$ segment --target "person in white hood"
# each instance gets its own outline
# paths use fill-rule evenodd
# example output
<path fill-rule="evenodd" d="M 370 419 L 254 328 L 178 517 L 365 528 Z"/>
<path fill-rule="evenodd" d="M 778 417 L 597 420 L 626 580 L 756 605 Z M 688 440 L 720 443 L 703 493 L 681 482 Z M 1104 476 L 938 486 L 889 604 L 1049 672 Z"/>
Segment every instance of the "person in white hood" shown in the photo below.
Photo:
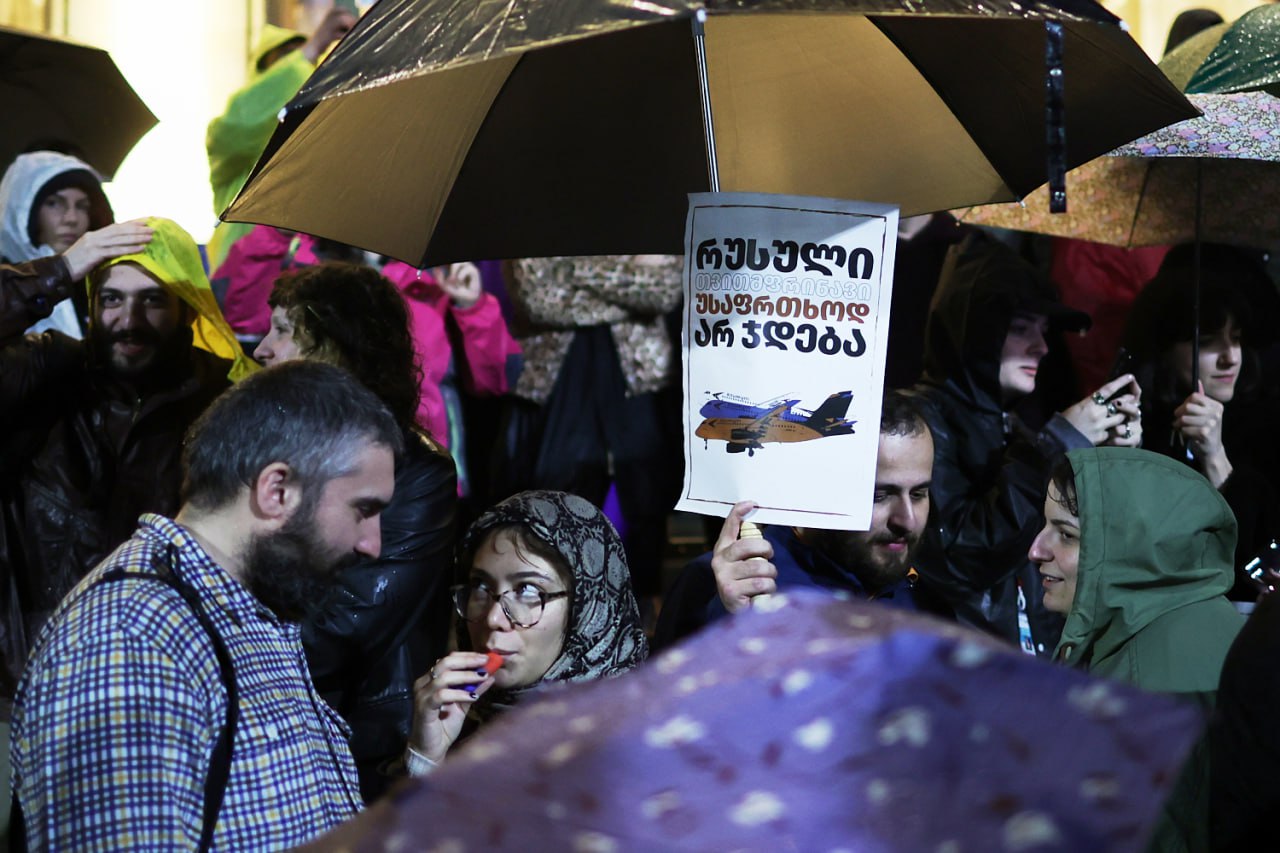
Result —
<path fill-rule="evenodd" d="M 54 151 L 36 151 L 18 156 L 5 172 L 0 184 L 0 258 L 10 263 L 20 263 L 63 252 L 90 230 L 96 230 L 114 222 L 114 213 L 102 187 L 102 178 L 88 164 L 72 156 Z M 72 298 L 59 303 L 53 314 L 30 328 L 28 333 L 54 329 L 78 339 L 83 338 L 88 308 L 84 288 L 74 287 Z"/>

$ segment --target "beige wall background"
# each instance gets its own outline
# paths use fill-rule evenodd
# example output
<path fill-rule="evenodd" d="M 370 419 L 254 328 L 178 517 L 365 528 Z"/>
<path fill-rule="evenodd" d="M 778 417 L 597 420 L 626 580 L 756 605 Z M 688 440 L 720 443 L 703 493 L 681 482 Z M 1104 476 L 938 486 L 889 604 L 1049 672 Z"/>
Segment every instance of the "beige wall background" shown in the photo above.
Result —
<path fill-rule="evenodd" d="M 333 0 L 0 0 L 0 24 L 49 32 L 105 48 L 160 121 L 125 161 L 107 189 L 119 218 L 161 215 L 177 220 L 201 242 L 208 239 L 215 222 L 203 138 L 208 122 L 222 111 L 229 96 L 247 80 L 249 50 L 266 20 L 310 32 Z M 1103 4 L 1126 22 L 1132 35 L 1155 60 L 1159 58 L 1173 18 L 1188 8 L 1212 8 L 1229 21 L 1258 4 L 1259 0 L 1205 0 L 1196 3 L 1177 0 L 1103 0 Z"/>
<path fill-rule="evenodd" d="M 127 79 L 160 121 L 128 155 L 107 190 L 119 219 L 158 215 L 176 220 L 200 242 L 206 242 L 216 221 L 204 148 L 204 130 L 210 120 L 221 111 L 230 93 L 243 84 L 247 72 L 246 45 L 252 30 L 252 2 L 201 2 L 165 0 L 66 0 L 65 36 L 107 49 Z"/>

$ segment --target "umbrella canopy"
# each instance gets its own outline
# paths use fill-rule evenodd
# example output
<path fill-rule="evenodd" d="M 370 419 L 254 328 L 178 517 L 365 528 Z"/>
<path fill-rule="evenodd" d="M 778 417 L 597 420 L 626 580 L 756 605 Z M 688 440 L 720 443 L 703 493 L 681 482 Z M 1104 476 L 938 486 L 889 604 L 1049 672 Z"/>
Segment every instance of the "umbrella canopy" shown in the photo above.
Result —
<path fill-rule="evenodd" d="M 109 180 L 133 147 L 158 121 L 130 86 L 106 51 L 66 40 L 0 26 L 0 104 L 4 110 L 5 126 L 0 132 L 0 172 L 19 154 L 34 148 L 56 148 L 84 159 Z"/>
<path fill-rule="evenodd" d="M 1160 67 L 1180 89 L 1188 93 L 1226 93 L 1261 90 L 1280 95 L 1280 8 L 1272 4 L 1264 4 L 1248 11 L 1232 23 L 1216 25 L 1193 37 L 1160 61 Z"/>
<path fill-rule="evenodd" d="M 1070 165 L 1078 164 L 1140 134 L 1196 114 L 1110 14 L 1092 1 L 953 0 L 925 5 L 911 0 L 778 0 L 547 3 L 540 0 L 383 0 L 372 8 L 290 104 L 257 169 L 223 219 L 271 224 L 339 240 L 419 265 L 471 258 L 681 251 L 688 193 L 710 189 L 693 20 L 705 10 L 706 90 L 717 153 L 719 189 L 853 198 L 901 205 L 904 215 L 1021 197 L 1046 180 L 1046 21 L 1060 22 L 1064 37 L 1065 127 Z"/>
<path fill-rule="evenodd" d="M 785 594 L 713 626 L 627 675 L 557 692 L 490 724 L 424 782 L 402 788 L 312 846 L 314 850 L 803 851 L 1139 850 L 1202 720 L 1198 711 L 1174 701 L 1036 660 L 969 629 L 890 608 L 804 590 Z"/>
<path fill-rule="evenodd" d="M 1125 145 L 1068 173 L 1071 202 L 1067 214 L 1050 214 L 1047 187 L 1040 188 L 1021 204 L 992 205 L 956 212 L 964 222 L 1130 247 L 1187 243 L 1197 239 L 1197 192 L 1201 193 L 1200 240 L 1268 247 L 1280 237 L 1280 100 L 1264 92 L 1188 96 L 1204 115 L 1167 127 Z"/>
<path fill-rule="evenodd" d="M 1158 66 L 1179 90 L 1184 91 L 1197 70 L 1216 46 L 1222 35 L 1231 24 L 1224 22 L 1206 28 L 1188 38 L 1160 60 Z"/>

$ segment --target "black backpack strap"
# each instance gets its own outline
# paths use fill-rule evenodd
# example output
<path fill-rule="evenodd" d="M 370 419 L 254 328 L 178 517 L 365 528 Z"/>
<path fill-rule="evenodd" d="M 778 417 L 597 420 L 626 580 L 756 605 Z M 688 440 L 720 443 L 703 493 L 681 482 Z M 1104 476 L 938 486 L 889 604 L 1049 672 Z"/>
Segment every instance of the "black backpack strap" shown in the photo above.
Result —
<path fill-rule="evenodd" d="M 211 850 L 213 836 L 230 773 L 234 742 L 240 712 L 235 668 L 225 644 L 215 626 L 205 611 L 197 593 L 165 566 L 161 568 L 157 559 L 157 572 L 142 572 L 117 569 L 106 572 L 96 580 L 95 584 L 134 578 L 161 582 L 173 589 L 182 597 L 211 641 L 228 699 L 226 718 L 214 747 L 204 789 L 202 827 L 198 851 Z M 27 843 L 24 818 L 15 789 L 12 797 L 9 845 L 10 851 L 27 851 Z M 177 559 L 176 546 L 170 545 L 165 554 L 167 564 L 172 565 Z"/>
<path fill-rule="evenodd" d="M 170 570 L 160 573 L 134 572 L 117 569 L 105 573 L 98 579 L 98 583 L 134 578 L 156 580 L 174 589 L 186 602 L 212 643 L 228 699 L 226 718 L 213 749 L 209 771 L 205 781 L 202 830 L 198 851 L 211 850 L 213 835 L 230 774 L 234 740 L 239 720 L 239 703 L 235 669 L 229 653 L 217 629 L 205 611 L 197 593 Z M 170 565 L 176 559 L 175 548 L 171 545 L 168 553 Z"/>

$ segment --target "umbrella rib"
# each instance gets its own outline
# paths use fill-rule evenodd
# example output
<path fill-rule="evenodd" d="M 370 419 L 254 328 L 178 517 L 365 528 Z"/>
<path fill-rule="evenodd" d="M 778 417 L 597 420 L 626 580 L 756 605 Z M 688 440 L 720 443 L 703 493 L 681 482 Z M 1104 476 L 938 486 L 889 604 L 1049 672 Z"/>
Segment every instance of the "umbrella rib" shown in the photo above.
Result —
<path fill-rule="evenodd" d="M 878 21 L 881 16 L 866 15 L 867 19 L 895 46 L 916 72 L 934 92 L 940 93 L 945 90 L 934 77 L 921 68 L 914 60 L 911 51 Z M 992 159 L 988 153 L 970 133 L 969 137 L 976 149 L 981 152 L 983 158 L 991 169 L 1000 179 L 1005 188 L 1009 189 L 1020 201 L 1023 197 L 1019 191 L 1013 189 L 1013 184 Z M 962 128 L 966 128 L 966 124 L 947 101 L 939 95 L 939 101 Z"/>
<path fill-rule="evenodd" d="M 1144 170 L 1142 186 L 1139 192 L 1133 209 L 1133 213 L 1125 246 L 1127 248 L 1134 248 L 1134 243 L 1138 218 L 1141 211 L 1151 178 L 1151 174 L 1157 161 L 1153 159 L 1148 162 L 1148 167 Z"/>
<path fill-rule="evenodd" d="M 480 122 L 473 137 L 472 144 L 475 140 L 483 135 L 487 127 L 493 119 L 493 110 L 492 105 L 498 103 L 502 98 L 521 64 L 525 62 L 528 52 L 517 56 L 507 76 L 494 94 L 490 104 L 490 108 Z M 422 267 L 427 266 L 427 259 L 434 248 L 435 232 L 439 225 L 439 220 L 444 214 L 448 207 L 453 195 L 453 190 L 457 185 L 462 175 L 463 171 L 467 169 L 467 156 L 464 155 L 463 160 L 459 167 L 459 171 L 454 180 L 454 187 L 446 194 L 440 209 L 440 214 L 435 225 L 427 239 L 421 256 L 416 259 L 415 266 Z"/>

